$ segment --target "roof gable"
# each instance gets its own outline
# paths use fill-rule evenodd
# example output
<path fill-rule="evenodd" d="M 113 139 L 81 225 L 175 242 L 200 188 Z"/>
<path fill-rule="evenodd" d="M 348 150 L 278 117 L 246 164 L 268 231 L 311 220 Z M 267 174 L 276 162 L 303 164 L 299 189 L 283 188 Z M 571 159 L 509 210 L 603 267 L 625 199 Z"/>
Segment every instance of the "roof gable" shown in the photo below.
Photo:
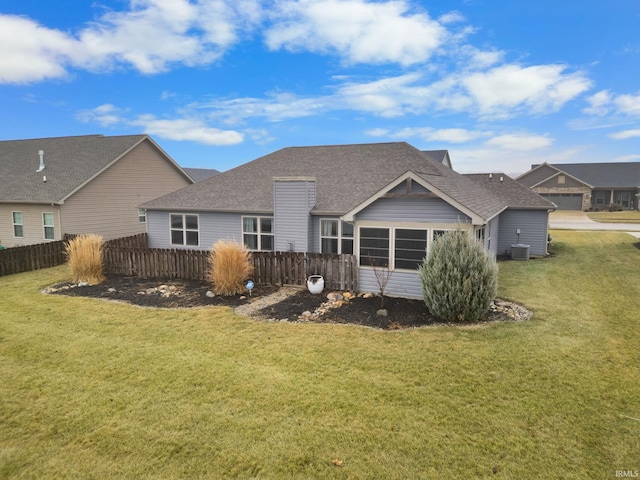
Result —
<path fill-rule="evenodd" d="M 554 174 L 563 173 L 591 188 L 640 188 L 640 162 L 604 162 L 601 163 L 548 164 L 532 165 L 532 169 L 516 179 L 529 187 L 539 185 Z"/>
<path fill-rule="evenodd" d="M 142 142 L 148 141 L 159 151 L 161 155 L 186 177 L 192 180 L 148 135 L 134 135 L 106 137 L 102 135 L 87 135 L 72 137 L 58 137 L 35 139 L 0 141 L 0 166 L 4 174 L 0 177 L 0 202 L 23 203 L 54 203 L 59 204 L 133 149 Z M 44 169 L 40 169 L 39 151 L 43 152 Z"/>

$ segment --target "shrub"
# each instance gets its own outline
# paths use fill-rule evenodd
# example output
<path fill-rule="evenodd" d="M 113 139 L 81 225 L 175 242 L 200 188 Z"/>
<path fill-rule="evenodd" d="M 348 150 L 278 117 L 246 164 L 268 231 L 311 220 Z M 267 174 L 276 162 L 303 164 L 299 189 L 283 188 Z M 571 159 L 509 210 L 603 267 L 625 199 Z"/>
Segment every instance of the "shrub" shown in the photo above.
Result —
<path fill-rule="evenodd" d="M 99 284 L 103 282 L 105 278 L 103 272 L 103 252 L 104 244 L 102 236 L 92 234 L 78 236 L 67 242 L 65 250 L 73 282 L 78 283 L 85 282 L 89 284 Z"/>
<path fill-rule="evenodd" d="M 220 240 L 213 245 L 209 258 L 209 277 L 213 284 L 213 292 L 218 295 L 234 295 L 246 291 L 244 283 L 253 273 L 253 265 L 251 259 L 251 255 L 244 245 L 241 245 L 234 241 Z"/>
<path fill-rule="evenodd" d="M 470 235 L 459 230 L 448 232 L 435 240 L 419 271 L 425 303 L 432 314 L 443 321 L 462 323 L 476 322 L 487 311 L 495 297 L 497 290 L 498 267 L 493 257 Z"/>

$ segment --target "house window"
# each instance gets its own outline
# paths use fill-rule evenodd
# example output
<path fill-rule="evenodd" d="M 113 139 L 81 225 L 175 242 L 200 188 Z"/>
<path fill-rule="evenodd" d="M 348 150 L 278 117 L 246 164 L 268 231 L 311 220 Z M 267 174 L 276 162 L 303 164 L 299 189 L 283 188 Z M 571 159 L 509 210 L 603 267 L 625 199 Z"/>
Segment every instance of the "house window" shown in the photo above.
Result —
<path fill-rule="evenodd" d="M 273 217 L 243 217 L 242 223 L 243 233 L 243 241 L 249 250 L 274 251 L 274 238 Z"/>
<path fill-rule="evenodd" d="M 146 210 L 144 209 L 138 209 L 138 222 L 141 223 L 146 223 Z"/>
<path fill-rule="evenodd" d="M 334 219 L 321 220 L 320 234 L 321 238 L 321 253 L 334 253 L 353 254 L 353 225 Z"/>
<path fill-rule="evenodd" d="M 362 227 L 360 230 L 360 266 L 389 267 L 390 228 L 380 228 Z"/>
<path fill-rule="evenodd" d="M 199 220 L 198 215 L 188 214 L 171 214 L 170 216 L 171 228 L 171 245 L 195 246 L 199 246 Z"/>
<path fill-rule="evenodd" d="M 427 230 L 395 229 L 395 236 L 394 261 L 394 267 L 398 269 L 403 269 L 416 270 L 422 262 L 426 254 L 427 248 Z"/>
<path fill-rule="evenodd" d="M 49 240 L 55 240 L 55 234 L 54 213 L 43 213 L 43 219 L 44 239 Z"/>
<path fill-rule="evenodd" d="M 485 234 L 485 226 L 476 229 L 476 239 L 479 243 L 484 244 Z"/>
<path fill-rule="evenodd" d="M 22 212 L 16 212 L 12 212 L 13 222 L 13 227 L 14 237 L 19 238 L 24 238 L 23 229 L 23 217 Z"/>
<path fill-rule="evenodd" d="M 598 205 L 605 205 L 606 203 L 606 192 L 604 191 L 595 191 L 595 204 Z"/>
<path fill-rule="evenodd" d="M 558 178 L 558 184 L 560 185 L 564 185 L 566 183 L 566 179 L 565 175 L 559 175 Z"/>

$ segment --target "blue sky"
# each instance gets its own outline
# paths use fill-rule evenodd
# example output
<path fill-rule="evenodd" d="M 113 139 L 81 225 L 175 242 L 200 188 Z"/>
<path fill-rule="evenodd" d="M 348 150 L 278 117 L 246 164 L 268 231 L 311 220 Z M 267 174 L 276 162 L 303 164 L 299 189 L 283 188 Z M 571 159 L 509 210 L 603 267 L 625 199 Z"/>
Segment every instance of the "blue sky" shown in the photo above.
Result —
<path fill-rule="evenodd" d="M 117 135 L 147 133 L 182 166 L 226 170 L 286 146 L 405 141 L 421 149 L 448 149 L 457 172 L 502 172 L 512 175 L 523 173 L 534 163 L 616 162 L 640 161 L 640 3 L 636 0 L 524 0 L 518 1 L 472 0 L 415 1 L 411 0 L 141 0 L 65 1 L 62 9 L 41 0 L 2 0 L 0 7 L 0 140 L 91 134 Z"/>

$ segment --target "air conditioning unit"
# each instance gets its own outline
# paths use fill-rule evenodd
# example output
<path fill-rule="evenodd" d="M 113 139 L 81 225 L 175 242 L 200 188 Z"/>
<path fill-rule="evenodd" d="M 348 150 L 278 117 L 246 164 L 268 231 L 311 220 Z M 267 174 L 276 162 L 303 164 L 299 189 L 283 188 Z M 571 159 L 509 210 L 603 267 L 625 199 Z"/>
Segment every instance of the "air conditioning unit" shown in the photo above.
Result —
<path fill-rule="evenodd" d="M 511 258 L 514 260 L 529 260 L 530 256 L 530 245 L 522 244 L 512 244 L 511 247 Z"/>

